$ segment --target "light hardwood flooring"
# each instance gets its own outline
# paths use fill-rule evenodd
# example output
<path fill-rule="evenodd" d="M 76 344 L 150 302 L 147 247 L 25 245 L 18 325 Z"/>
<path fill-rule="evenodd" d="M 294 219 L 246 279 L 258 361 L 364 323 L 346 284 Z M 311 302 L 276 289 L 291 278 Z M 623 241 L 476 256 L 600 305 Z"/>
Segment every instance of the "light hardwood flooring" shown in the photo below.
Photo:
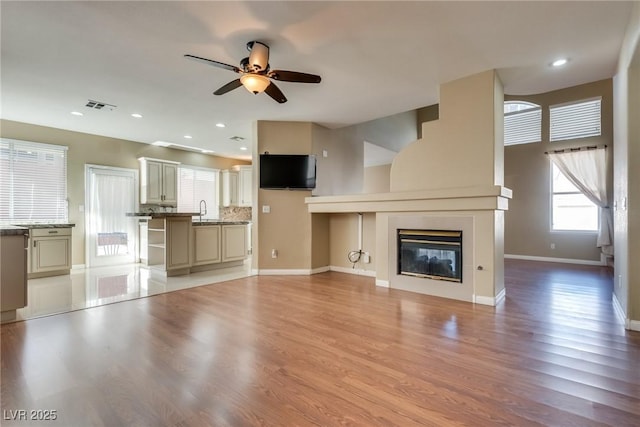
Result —
<path fill-rule="evenodd" d="M 48 425 L 73 426 L 493 426 L 497 425 L 640 426 L 640 333 L 625 331 L 613 312 L 611 274 L 604 268 L 506 260 L 506 299 L 495 308 L 377 287 L 371 278 L 332 272 L 309 276 L 265 276 L 245 278 L 1 326 L 1 395 L 4 426 Z M 56 421 L 7 421 L 7 416 L 19 410 L 56 410 Z"/>

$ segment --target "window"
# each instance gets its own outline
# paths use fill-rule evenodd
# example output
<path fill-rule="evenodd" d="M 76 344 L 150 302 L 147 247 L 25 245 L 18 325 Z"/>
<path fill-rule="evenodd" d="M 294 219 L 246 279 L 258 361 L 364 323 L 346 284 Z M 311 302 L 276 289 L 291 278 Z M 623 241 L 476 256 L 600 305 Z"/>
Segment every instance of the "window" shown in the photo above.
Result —
<path fill-rule="evenodd" d="M 592 99 L 552 106 L 550 108 L 550 141 L 556 141 L 596 136 L 601 136 L 601 98 Z"/>
<path fill-rule="evenodd" d="M 597 206 L 592 202 L 574 185 L 570 182 L 555 164 L 551 161 L 552 169 L 552 230 L 557 231 L 561 230 L 582 231 L 598 231 L 599 210 Z"/>
<path fill-rule="evenodd" d="M 508 101 L 504 103 L 504 145 L 511 145 L 537 142 L 541 142 L 541 108 L 539 105 L 522 101 Z"/>
<path fill-rule="evenodd" d="M 200 203 L 203 199 L 206 203 L 206 213 L 202 218 L 211 219 L 218 219 L 219 213 L 218 195 L 219 191 L 218 170 L 182 165 L 180 164 L 178 174 L 178 211 L 187 212 L 200 212 Z"/>
<path fill-rule="evenodd" d="M 67 147 L 23 141 L 4 139 L 0 139 L 0 221 L 16 223 L 68 221 L 67 190 Z"/>

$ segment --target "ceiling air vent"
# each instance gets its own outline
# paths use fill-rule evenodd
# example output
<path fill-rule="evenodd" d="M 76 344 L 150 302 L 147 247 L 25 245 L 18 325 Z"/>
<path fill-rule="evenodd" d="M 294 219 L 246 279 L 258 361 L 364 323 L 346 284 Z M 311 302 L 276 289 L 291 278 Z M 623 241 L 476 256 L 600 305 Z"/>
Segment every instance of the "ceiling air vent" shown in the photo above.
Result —
<path fill-rule="evenodd" d="M 245 140 L 245 138 L 238 136 L 234 136 L 230 138 L 232 140 L 236 142 L 239 142 Z"/>
<path fill-rule="evenodd" d="M 91 100 L 88 100 L 87 104 L 86 102 L 86 107 L 99 110 L 103 109 L 107 109 L 111 111 L 112 111 L 117 107 L 114 105 L 103 102 Z"/>

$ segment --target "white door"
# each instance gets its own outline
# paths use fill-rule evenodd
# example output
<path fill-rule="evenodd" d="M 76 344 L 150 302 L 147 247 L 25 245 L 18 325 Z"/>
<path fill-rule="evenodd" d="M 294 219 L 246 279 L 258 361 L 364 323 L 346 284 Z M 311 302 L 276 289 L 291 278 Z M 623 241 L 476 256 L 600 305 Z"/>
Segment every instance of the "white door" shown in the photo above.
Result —
<path fill-rule="evenodd" d="M 92 267 L 136 262 L 137 230 L 137 222 L 135 218 L 125 215 L 136 211 L 138 170 L 91 165 L 86 165 L 86 256 L 87 265 Z"/>

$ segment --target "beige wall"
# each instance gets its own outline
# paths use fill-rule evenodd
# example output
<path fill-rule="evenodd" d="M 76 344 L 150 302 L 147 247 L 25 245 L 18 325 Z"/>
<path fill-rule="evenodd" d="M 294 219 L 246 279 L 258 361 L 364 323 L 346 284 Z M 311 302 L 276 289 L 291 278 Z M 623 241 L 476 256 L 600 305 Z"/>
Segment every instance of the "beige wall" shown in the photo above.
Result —
<path fill-rule="evenodd" d="M 257 257 L 254 252 L 254 268 L 261 270 L 310 270 L 312 266 L 312 219 L 305 203 L 305 197 L 311 196 L 311 191 L 266 190 L 258 188 L 254 212 L 254 218 L 257 235 Z M 289 122 L 257 121 L 257 153 L 268 151 L 272 154 L 308 154 L 312 153 L 314 125 L 308 122 Z M 261 208 L 266 205 L 270 206 L 271 213 L 263 213 Z M 259 175 L 259 162 L 255 163 L 254 174 Z M 278 258 L 271 258 L 274 248 L 278 253 Z M 320 249 L 316 246 L 313 251 L 320 254 Z M 317 263 L 323 257 L 318 254 Z M 316 226 L 321 228 L 321 223 L 317 221 Z"/>
<path fill-rule="evenodd" d="M 248 162 L 172 149 L 152 145 L 47 127 L 11 121 L 4 120 L 0 122 L 0 135 L 5 138 L 68 146 L 68 178 L 69 222 L 76 224 L 72 232 L 72 265 L 85 265 L 85 220 L 84 213 L 80 211 L 80 206 L 85 206 L 85 164 L 92 164 L 134 169 L 139 169 L 138 158 L 143 156 L 166 160 L 178 161 L 185 164 L 220 169 L 226 169 L 236 164 L 247 164 Z"/>
<path fill-rule="evenodd" d="M 390 182 L 391 164 L 383 165 L 367 167 L 364 168 L 363 188 L 362 192 L 366 194 L 375 193 L 384 193 L 390 191 Z"/>
<path fill-rule="evenodd" d="M 613 112 L 612 79 L 600 81 L 537 95 L 521 96 L 513 96 L 505 95 L 505 100 L 522 100 L 532 102 L 542 106 L 542 141 L 537 143 L 514 145 L 505 147 L 505 186 L 513 190 L 513 196 L 509 208 L 505 215 L 505 253 L 513 255 L 558 258 L 593 261 L 600 261 L 600 249 L 596 247 L 596 233 L 564 232 L 551 232 L 550 161 L 544 153 L 551 150 L 590 145 L 608 145 L 608 166 L 609 194 L 613 193 L 612 167 L 613 163 Z M 549 106 L 562 103 L 596 97 L 602 95 L 602 136 L 567 141 L 549 142 Z M 555 244 L 555 249 L 551 249 L 551 244 Z"/>
<path fill-rule="evenodd" d="M 358 214 L 353 213 L 343 214 L 330 214 L 330 265 L 336 267 L 368 271 L 372 272 L 375 271 L 376 259 L 376 215 L 373 213 L 367 213 L 363 214 L 363 233 L 362 250 L 370 255 L 370 263 L 365 263 L 363 257 L 355 266 L 349 261 L 348 256 L 351 251 L 358 250 Z"/>
<path fill-rule="evenodd" d="M 627 319 L 633 322 L 634 329 L 640 329 L 640 263 L 636 262 L 640 259 L 640 182 L 640 109 L 640 35 L 640 3 L 636 3 L 633 8 L 619 57 L 619 61 L 614 82 L 613 96 L 615 101 L 614 190 L 614 201 L 615 259 L 614 264 L 615 278 L 614 292 Z"/>
<path fill-rule="evenodd" d="M 439 120 L 423 123 L 423 138 L 409 145 L 395 157 L 391 170 L 391 191 L 404 191 L 502 185 L 502 155 L 497 153 L 503 149 L 502 144 L 498 142 L 502 126 L 502 111 L 496 116 L 496 98 L 502 100 L 502 86 L 497 77 L 495 70 L 488 71 L 441 85 L 440 90 Z"/>
<path fill-rule="evenodd" d="M 430 106 L 424 107 L 417 110 L 417 139 L 422 139 L 422 123 L 437 120 L 439 119 L 439 105 L 435 104 Z"/>

